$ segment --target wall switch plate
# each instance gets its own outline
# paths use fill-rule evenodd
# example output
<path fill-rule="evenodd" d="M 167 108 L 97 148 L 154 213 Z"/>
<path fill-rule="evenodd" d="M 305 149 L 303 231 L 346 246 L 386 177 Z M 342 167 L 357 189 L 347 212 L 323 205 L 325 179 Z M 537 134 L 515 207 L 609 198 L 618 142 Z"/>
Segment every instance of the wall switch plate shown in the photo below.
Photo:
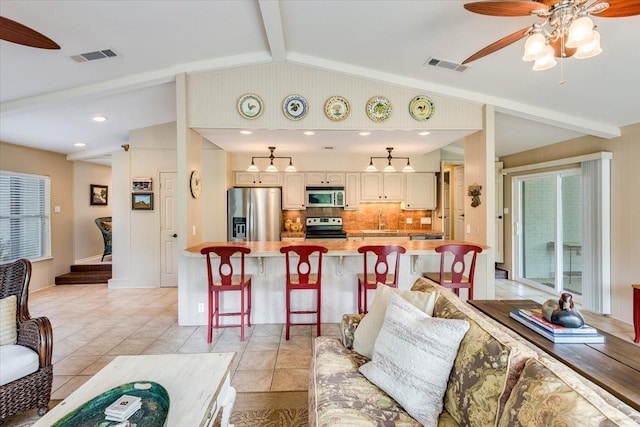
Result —
<path fill-rule="evenodd" d="M 466 228 L 466 232 L 467 234 L 471 234 L 471 225 L 467 225 Z"/>
<path fill-rule="evenodd" d="M 503 213 L 505 214 L 509 214 L 509 208 L 505 207 L 504 209 L 503 207 Z"/>
<path fill-rule="evenodd" d="M 406 224 L 412 224 L 412 219 L 411 217 L 407 217 L 406 220 Z"/>
<path fill-rule="evenodd" d="M 423 225 L 431 224 L 431 218 L 429 217 L 421 217 L 420 220 L 420 224 Z"/>
<path fill-rule="evenodd" d="M 60 213 L 61 211 L 61 207 L 57 205 L 55 206 L 54 207 L 54 212 L 56 213 Z"/>
<path fill-rule="evenodd" d="M 196 234 L 196 228 L 195 224 L 192 228 L 192 235 L 195 236 Z"/>
<path fill-rule="evenodd" d="M 198 303 L 198 311 L 199 313 L 203 313 L 204 311 L 204 303 Z"/>

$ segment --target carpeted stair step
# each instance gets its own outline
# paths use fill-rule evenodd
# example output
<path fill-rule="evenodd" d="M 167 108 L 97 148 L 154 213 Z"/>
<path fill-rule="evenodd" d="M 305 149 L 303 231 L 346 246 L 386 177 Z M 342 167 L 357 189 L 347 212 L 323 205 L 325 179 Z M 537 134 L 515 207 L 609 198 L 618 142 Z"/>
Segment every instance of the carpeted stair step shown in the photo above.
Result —
<path fill-rule="evenodd" d="M 112 276 L 111 264 L 97 264 L 95 265 L 85 264 L 75 265 L 71 266 L 71 272 L 55 277 L 55 285 L 86 284 L 100 284 L 107 283 Z"/>

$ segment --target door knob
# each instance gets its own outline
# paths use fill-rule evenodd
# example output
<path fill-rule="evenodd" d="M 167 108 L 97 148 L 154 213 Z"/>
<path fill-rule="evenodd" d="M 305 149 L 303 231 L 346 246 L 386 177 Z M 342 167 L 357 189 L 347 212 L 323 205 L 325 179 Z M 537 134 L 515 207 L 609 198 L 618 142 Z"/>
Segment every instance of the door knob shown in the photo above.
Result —
<path fill-rule="evenodd" d="M 171 237 L 172 237 L 176 238 L 178 235 L 174 233 Z"/>
<path fill-rule="evenodd" d="M 500 215 L 496 218 L 501 219 L 502 219 L 502 215 Z"/>

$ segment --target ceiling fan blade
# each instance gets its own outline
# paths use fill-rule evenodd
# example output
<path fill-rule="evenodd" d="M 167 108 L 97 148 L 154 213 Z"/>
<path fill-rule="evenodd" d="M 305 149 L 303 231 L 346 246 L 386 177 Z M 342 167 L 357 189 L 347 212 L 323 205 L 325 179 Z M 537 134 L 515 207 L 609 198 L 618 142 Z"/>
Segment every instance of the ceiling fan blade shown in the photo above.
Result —
<path fill-rule="evenodd" d="M 640 15 L 640 1 L 634 0 L 602 0 L 593 4 L 605 3 L 609 3 L 609 7 L 601 12 L 594 15 L 600 17 L 626 17 L 631 16 Z"/>
<path fill-rule="evenodd" d="M 464 4 L 464 8 L 472 12 L 485 15 L 496 16 L 528 16 L 534 11 L 540 10 L 547 11 L 549 7 L 542 3 L 531 1 L 486 1 L 484 2 L 476 2 Z"/>
<path fill-rule="evenodd" d="M 4 17 L 0 17 L 0 39 L 18 44 L 36 48 L 49 49 L 60 49 L 60 47 L 57 43 L 40 33 L 24 25 Z"/>
<path fill-rule="evenodd" d="M 530 31 L 531 27 L 527 27 L 517 31 L 487 46 L 474 54 L 462 62 L 463 65 L 476 60 L 490 54 L 507 46 L 525 37 Z"/>

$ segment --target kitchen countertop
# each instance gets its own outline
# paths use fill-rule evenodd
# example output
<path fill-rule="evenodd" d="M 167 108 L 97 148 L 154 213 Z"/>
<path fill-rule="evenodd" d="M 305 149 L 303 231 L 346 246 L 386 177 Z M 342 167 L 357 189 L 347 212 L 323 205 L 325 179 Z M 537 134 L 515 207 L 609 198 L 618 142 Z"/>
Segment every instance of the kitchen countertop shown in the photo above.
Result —
<path fill-rule="evenodd" d="M 210 246 L 244 246 L 251 248 L 251 253 L 246 256 L 251 257 L 267 257 L 284 256 L 279 251 L 281 247 L 290 245 L 290 242 L 274 241 L 276 242 L 206 242 L 190 247 L 185 250 L 186 254 L 192 256 L 201 256 L 200 251 L 203 247 Z M 420 255 L 435 252 L 435 248 L 445 243 L 470 243 L 461 241 L 425 240 L 411 240 L 400 242 L 391 240 L 387 242 L 383 240 L 376 242 L 377 245 L 399 245 L 405 247 L 407 255 Z M 361 255 L 356 251 L 359 247 L 371 244 L 371 242 L 363 241 L 320 240 L 315 240 L 312 242 L 301 243 L 320 245 L 327 247 L 329 251 L 327 256 L 348 256 Z M 479 245 L 484 249 L 488 248 L 487 246 Z"/>
<path fill-rule="evenodd" d="M 443 237 L 443 233 L 438 231 L 430 230 L 405 229 L 403 230 L 388 230 L 385 229 L 381 230 L 347 230 L 347 237 L 384 237 L 382 236 L 406 237 L 414 235 L 427 235 L 434 236 Z"/>

